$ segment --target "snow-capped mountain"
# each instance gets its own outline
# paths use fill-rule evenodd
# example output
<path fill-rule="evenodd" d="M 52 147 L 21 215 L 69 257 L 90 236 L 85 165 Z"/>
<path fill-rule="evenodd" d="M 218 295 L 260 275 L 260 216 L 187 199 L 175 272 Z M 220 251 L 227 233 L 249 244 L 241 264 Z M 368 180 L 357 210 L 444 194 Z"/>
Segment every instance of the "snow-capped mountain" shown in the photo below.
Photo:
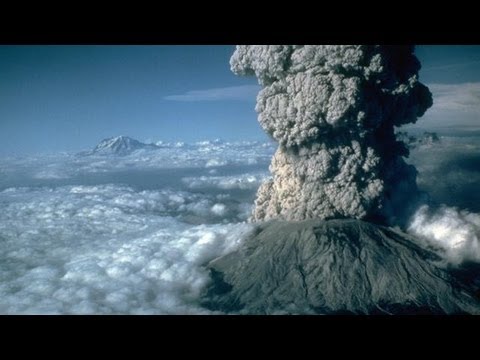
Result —
<path fill-rule="evenodd" d="M 148 150 L 154 150 L 158 149 L 158 146 L 151 144 L 146 144 L 132 138 L 125 136 L 118 136 L 116 137 L 108 138 L 101 141 L 93 150 L 90 154 L 108 154 L 123 155 L 127 155 L 137 150 L 145 149 Z"/>
<path fill-rule="evenodd" d="M 239 141 L 227 142 L 219 139 L 200 141 L 189 143 L 179 141 L 173 142 L 160 141 L 145 143 L 126 136 L 118 136 L 105 139 L 98 143 L 93 150 L 79 152 L 76 155 L 80 157 L 111 155 L 122 157 L 123 156 L 134 156 L 138 155 L 147 156 L 142 161 L 148 158 L 152 159 L 156 157 L 161 157 L 164 164 L 167 160 L 183 161 L 187 158 L 198 158 L 198 154 L 204 157 L 208 154 L 209 159 L 206 160 L 210 166 L 217 166 L 226 162 L 220 161 L 219 158 L 224 158 L 226 153 L 234 152 L 238 156 L 249 159 L 249 163 L 255 160 L 257 154 L 262 154 L 268 157 L 275 148 L 275 143 L 256 141 Z"/>

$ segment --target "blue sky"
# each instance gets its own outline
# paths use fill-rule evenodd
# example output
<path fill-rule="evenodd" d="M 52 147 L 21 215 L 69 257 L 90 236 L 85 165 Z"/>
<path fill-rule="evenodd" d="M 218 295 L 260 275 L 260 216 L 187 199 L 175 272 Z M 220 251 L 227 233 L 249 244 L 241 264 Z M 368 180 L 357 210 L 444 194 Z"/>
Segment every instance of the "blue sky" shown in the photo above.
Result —
<path fill-rule="evenodd" d="M 189 141 L 217 138 L 228 140 L 245 139 L 267 139 L 256 120 L 255 97 L 258 88 L 255 79 L 238 77 L 230 72 L 228 61 L 235 46 L 0 46 L 0 154 L 19 154 L 39 152 L 74 151 L 90 148 L 103 138 L 123 134 L 142 140 Z M 417 46 L 417 55 L 422 62 L 421 80 L 431 87 L 436 97 L 436 104 L 416 126 L 428 128 L 462 128 L 474 129 L 478 123 L 480 91 L 480 46 Z"/>

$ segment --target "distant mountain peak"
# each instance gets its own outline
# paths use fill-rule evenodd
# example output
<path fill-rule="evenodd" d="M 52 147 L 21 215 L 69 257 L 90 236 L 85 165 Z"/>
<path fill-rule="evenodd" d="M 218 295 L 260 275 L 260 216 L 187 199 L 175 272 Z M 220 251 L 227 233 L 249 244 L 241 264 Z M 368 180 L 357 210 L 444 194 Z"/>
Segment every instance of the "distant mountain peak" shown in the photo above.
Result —
<path fill-rule="evenodd" d="M 144 149 L 149 149 L 151 150 L 159 148 L 156 145 L 143 143 L 137 140 L 127 136 L 123 135 L 104 139 L 92 150 L 92 154 L 108 154 L 123 155 L 127 155 L 137 150 Z"/>

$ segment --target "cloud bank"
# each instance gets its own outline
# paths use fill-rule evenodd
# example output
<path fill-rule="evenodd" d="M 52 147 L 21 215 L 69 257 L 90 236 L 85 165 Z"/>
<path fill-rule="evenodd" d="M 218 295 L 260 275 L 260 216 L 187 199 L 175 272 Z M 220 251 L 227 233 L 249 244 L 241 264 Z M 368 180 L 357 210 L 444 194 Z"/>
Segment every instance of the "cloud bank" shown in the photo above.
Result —
<path fill-rule="evenodd" d="M 203 264 L 236 248 L 239 242 L 251 228 L 250 224 L 242 223 L 205 225 L 205 219 L 225 219 L 237 210 L 223 198 L 178 191 L 137 191 L 129 187 L 117 185 L 73 186 L 53 188 L 11 188 L 0 192 L 0 202 L 3 206 L 0 216 L 0 256 L 0 314 L 200 314 L 208 312 L 199 305 L 198 296 L 209 280 L 209 275 Z M 190 224 L 191 216 L 199 218 L 200 225 Z"/>

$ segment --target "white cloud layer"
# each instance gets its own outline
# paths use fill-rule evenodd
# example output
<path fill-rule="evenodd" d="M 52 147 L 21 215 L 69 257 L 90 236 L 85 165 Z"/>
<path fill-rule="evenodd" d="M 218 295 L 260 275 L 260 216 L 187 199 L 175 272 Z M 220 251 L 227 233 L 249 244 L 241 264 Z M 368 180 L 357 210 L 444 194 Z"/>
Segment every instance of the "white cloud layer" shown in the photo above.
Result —
<path fill-rule="evenodd" d="M 208 313 L 199 303 L 199 295 L 209 280 L 204 263 L 235 248 L 252 226 L 243 222 L 251 215 L 254 195 L 259 185 L 269 177 L 268 166 L 273 150 L 272 145 L 255 142 L 224 143 L 220 141 L 207 141 L 195 144 L 162 144 L 163 148 L 154 152 L 140 152 L 120 158 L 105 156 L 76 157 L 69 155 L 0 159 L 0 314 L 82 314 L 169 314 Z M 419 169 L 419 186 L 445 207 L 422 207 L 412 221 L 410 231 L 424 243 L 438 250 L 448 262 L 457 264 L 467 260 L 479 261 L 480 195 L 477 190 L 480 179 L 480 138 L 442 138 L 440 142 L 412 149 L 410 160 Z M 157 187 L 147 189 L 137 186 L 138 179 L 150 176 Z M 10 182 L 17 183 L 28 177 L 36 184 L 5 186 Z M 97 181 L 105 175 L 112 183 L 100 185 Z M 163 177 L 171 177 L 166 187 Z"/>
<path fill-rule="evenodd" d="M 215 88 L 202 90 L 196 90 L 188 91 L 184 94 L 164 96 L 164 99 L 171 101 L 192 102 L 205 101 L 222 101 L 227 100 L 254 101 L 260 88 L 258 85 L 245 85 L 241 86 L 235 86 L 219 88 Z"/>
<path fill-rule="evenodd" d="M 239 189 L 244 190 L 248 189 L 255 190 L 261 185 L 261 183 L 271 178 L 271 177 L 266 171 L 261 173 L 249 173 L 236 176 L 212 176 L 190 177 L 186 177 L 181 180 L 191 189 L 219 188 L 225 190 Z"/>
<path fill-rule="evenodd" d="M 161 142 L 162 148 L 151 152 L 142 150 L 120 157 L 108 155 L 79 156 L 66 154 L 0 159 L 0 268 L 0 314 L 170 314 L 207 313 L 199 304 L 200 293 L 210 278 L 203 265 L 208 261 L 233 249 L 252 226 L 244 222 L 251 215 L 253 195 L 262 175 L 268 174 L 267 166 L 274 148 L 269 144 L 248 141 L 231 143 L 216 140 L 187 144 Z"/>
<path fill-rule="evenodd" d="M 274 144 L 269 142 L 249 141 L 226 142 L 218 140 L 204 141 L 191 144 L 168 143 L 159 141 L 161 148 L 154 150 L 139 150 L 125 156 L 115 156 L 107 154 L 83 156 L 71 154 L 59 154 L 46 156 L 14 157 L 0 158 L 0 189 L 15 186 L 30 186 L 32 182 L 47 184 L 52 181 L 64 184 L 81 181 L 92 178 L 98 180 L 100 176 L 108 177 L 111 173 L 110 182 L 119 181 L 118 173 L 142 171 L 152 172 L 157 170 L 165 173 L 156 175 L 149 173 L 149 177 L 156 176 L 163 178 L 168 170 L 175 169 L 190 169 L 194 171 L 198 169 L 208 169 L 213 174 L 220 168 L 228 166 L 230 168 L 255 166 L 267 168 L 274 151 Z"/>
<path fill-rule="evenodd" d="M 208 225 L 192 225 L 181 221 L 186 216 L 193 214 L 221 216 L 229 211 L 227 205 L 217 200 L 212 201 L 184 192 L 158 191 L 137 191 L 126 186 L 107 185 L 103 186 L 72 186 L 56 188 L 22 189 L 11 188 L 0 192 L 0 203 L 4 205 L 0 217 L 0 280 L 0 313 L 7 314 L 170 314 L 207 313 L 199 305 L 197 297 L 210 278 L 202 265 L 216 257 L 234 249 L 252 226 L 245 223 Z"/>

